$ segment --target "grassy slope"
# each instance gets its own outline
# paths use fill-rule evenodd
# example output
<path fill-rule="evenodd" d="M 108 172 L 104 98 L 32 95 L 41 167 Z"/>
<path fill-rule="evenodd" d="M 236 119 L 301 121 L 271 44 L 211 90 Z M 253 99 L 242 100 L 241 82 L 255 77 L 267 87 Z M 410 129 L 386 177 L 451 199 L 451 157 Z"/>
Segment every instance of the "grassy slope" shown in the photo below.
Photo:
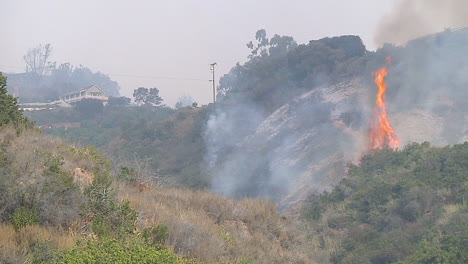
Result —
<path fill-rule="evenodd" d="M 307 251 L 307 243 L 304 230 L 299 223 L 282 217 L 271 203 L 259 200 L 249 199 L 240 201 L 230 200 L 206 191 L 197 191 L 186 189 L 165 189 L 157 187 L 145 188 L 141 193 L 137 183 L 114 182 L 111 189 L 98 189 L 81 177 L 93 177 L 95 182 L 103 179 L 94 177 L 102 172 L 109 165 L 99 154 L 88 148 L 83 149 L 65 144 L 58 138 L 42 134 L 35 130 L 27 129 L 18 134 L 14 127 L 0 127 L 1 194 L 0 216 L 3 222 L 0 226 L 0 262 L 15 263 L 39 258 L 48 263 L 59 254 L 65 259 L 99 258 L 103 254 L 116 254 L 122 249 L 135 247 L 136 252 L 155 252 L 159 249 L 144 243 L 144 229 L 167 225 L 169 234 L 163 245 L 180 256 L 191 258 L 208 263 L 285 263 L 311 263 L 311 258 Z M 124 206 L 112 206 L 105 201 L 113 198 L 105 193 L 117 189 L 117 198 L 121 205 L 126 199 L 138 213 L 138 220 L 134 230 L 130 222 L 124 226 L 127 215 L 113 212 L 124 210 Z M 15 230 L 12 217 L 20 208 L 27 208 L 37 213 L 36 219 Z M 95 224 L 98 216 L 111 224 L 127 229 L 111 229 L 110 234 L 121 241 L 137 241 L 129 244 L 104 240 L 106 228 L 114 228 Z M 99 238 L 97 242 L 76 246 L 77 241 Z M 94 193 L 105 196 L 106 200 L 95 200 Z M 173 259 L 168 252 L 161 255 Z M 63 158 L 62 162 L 57 163 L 59 157 Z M 132 256 L 119 255 L 114 258 Z"/>
<path fill-rule="evenodd" d="M 119 195 L 124 199 L 128 199 L 134 208 L 140 212 L 140 226 L 145 227 L 159 225 L 165 225 L 169 227 L 169 238 L 166 242 L 167 246 L 179 254 L 195 258 L 208 263 L 233 262 L 243 257 L 257 263 L 311 263 L 311 258 L 308 249 L 308 243 L 305 236 L 306 231 L 300 223 L 282 216 L 277 212 L 273 203 L 257 199 L 231 200 L 210 192 L 185 189 L 170 189 L 155 187 L 141 192 L 134 186 L 121 186 Z"/>

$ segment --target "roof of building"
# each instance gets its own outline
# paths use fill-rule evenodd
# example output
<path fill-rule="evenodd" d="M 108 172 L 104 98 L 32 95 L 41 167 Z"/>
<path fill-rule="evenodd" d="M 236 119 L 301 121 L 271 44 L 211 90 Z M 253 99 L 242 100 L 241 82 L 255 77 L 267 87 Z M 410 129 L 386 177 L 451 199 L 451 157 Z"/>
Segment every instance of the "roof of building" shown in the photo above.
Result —
<path fill-rule="evenodd" d="M 95 88 L 102 92 L 105 95 L 104 91 L 102 89 L 95 85 L 90 85 L 92 86 L 89 86 L 85 88 L 75 91 L 67 93 L 62 95 L 61 97 L 63 97 L 77 93 L 81 92 L 86 91 L 94 87 Z"/>

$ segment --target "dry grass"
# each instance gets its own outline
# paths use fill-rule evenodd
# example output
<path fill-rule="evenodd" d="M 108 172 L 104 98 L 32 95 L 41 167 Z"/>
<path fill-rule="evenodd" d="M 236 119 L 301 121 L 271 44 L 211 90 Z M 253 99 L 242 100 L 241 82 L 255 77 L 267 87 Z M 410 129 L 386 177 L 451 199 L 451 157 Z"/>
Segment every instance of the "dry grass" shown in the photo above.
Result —
<path fill-rule="evenodd" d="M 337 252 L 341 247 L 341 241 L 345 238 L 348 231 L 347 229 L 335 229 L 329 227 L 329 221 L 334 218 L 338 217 L 346 211 L 347 202 L 341 202 L 334 205 L 328 205 L 327 211 L 323 213 L 320 219 L 311 229 L 311 253 L 315 261 L 319 263 L 328 263 L 331 256 Z"/>
<path fill-rule="evenodd" d="M 130 201 L 133 207 L 140 213 L 139 222 L 140 229 L 163 224 L 169 226 L 169 237 L 166 245 L 179 255 L 194 258 L 207 263 L 233 263 L 240 259 L 249 259 L 259 264 L 265 263 L 311 263 L 310 244 L 306 238 L 306 228 L 298 221 L 285 218 L 278 213 L 273 203 L 257 199 L 231 200 L 206 191 L 197 191 L 186 189 L 171 189 L 156 187 L 151 187 L 140 192 L 137 186 L 123 185 L 119 186 L 119 197 Z M 0 131 L 0 144 L 4 145 L 8 159 L 14 161 L 15 181 L 33 185 L 36 177 L 40 177 L 45 161 L 50 154 L 64 157 L 63 169 L 71 172 L 77 168 L 91 171 L 94 165 L 86 155 L 66 145 L 59 139 L 45 135 L 33 130 L 27 130 L 18 135 L 13 128 L 3 127 Z M 55 229 L 36 226 L 27 227 L 16 233 L 9 225 L 0 225 L 0 262 L 22 263 L 31 257 L 31 245 L 38 240 L 47 241 L 57 249 L 71 248 L 75 241 L 73 233 L 61 232 Z"/>
<path fill-rule="evenodd" d="M 59 138 L 43 134 L 35 130 L 30 129 L 23 131 L 19 136 L 13 127 L 2 127 L 0 130 L 0 144 L 4 143 L 8 146 L 6 150 L 8 154 L 14 156 L 13 160 L 18 160 L 14 163 L 15 167 L 15 170 L 25 175 L 31 175 L 37 171 L 45 158 L 44 154 L 46 153 L 53 156 L 60 156 L 64 158 L 64 165 L 61 167 L 65 170 L 72 171 L 77 168 L 81 168 L 87 171 L 91 171 L 94 167 L 94 165 L 89 159 L 89 158 L 75 151 L 77 148 L 73 146 L 67 145 L 61 140 Z"/>
<path fill-rule="evenodd" d="M 75 245 L 76 238 L 72 235 L 68 233 L 63 233 L 59 232 L 55 229 L 38 226 L 27 226 L 16 232 L 11 225 L 0 224 L 0 263 L 23 263 L 31 257 L 30 252 L 31 248 L 36 241 L 46 241 L 54 248 L 60 250 L 71 248 Z"/>
<path fill-rule="evenodd" d="M 443 215 L 438 219 L 437 224 L 440 225 L 444 225 L 448 224 L 448 223 L 452 217 L 452 216 L 458 212 L 463 209 L 463 205 L 455 204 L 448 204 L 443 207 L 444 211 Z"/>
<path fill-rule="evenodd" d="M 149 227 L 163 224 L 169 227 L 169 238 L 166 245 L 175 252 L 184 256 L 191 257 L 207 263 L 233 262 L 242 257 L 250 259 L 257 263 L 311 263 L 310 246 L 306 239 L 306 230 L 300 223 L 286 218 L 277 213 L 274 203 L 256 199 L 246 199 L 238 201 L 228 199 L 216 194 L 205 191 L 197 191 L 186 189 L 170 189 L 155 187 L 140 193 L 137 187 L 122 184 L 119 188 L 121 199 L 129 200 L 133 207 L 140 212 L 140 228 Z"/>
<path fill-rule="evenodd" d="M 15 187 L 14 191 L 21 194 L 25 193 L 31 195 L 25 198 L 32 199 L 37 198 L 28 192 L 30 186 L 37 186 L 39 182 L 43 179 L 42 173 L 45 168 L 45 162 L 52 156 L 59 156 L 64 157 L 64 164 L 62 168 L 71 172 L 78 167 L 83 167 L 91 170 L 93 165 L 86 157 L 75 152 L 71 147 L 66 145 L 60 140 L 56 138 L 42 134 L 36 130 L 32 129 L 23 130 L 20 134 L 14 127 L 5 126 L 0 128 L 0 144 L 2 148 L 0 149 L 11 163 L 12 173 L 7 177 L 2 179 L 12 180 L 11 186 Z M 31 248 L 36 241 L 45 241 L 49 243 L 53 249 L 62 249 L 71 247 L 75 244 L 75 239 L 71 232 L 67 230 L 59 230 L 55 227 L 27 226 L 16 232 L 11 225 L 4 224 L 0 224 L 0 263 L 24 263 L 27 259 L 31 257 Z M 50 215 L 56 215 L 57 219 L 61 219 L 67 215 L 61 209 L 55 207 L 51 208 Z M 4 202 L 14 204 L 11 206 L 18 206 L 18 201 L 13 201 L 11 196 L 4 196 Z M 1 215 L 2 219 L 8 219 L 8 215 Z M 8 214 L 5 210 L 1 214 Z"/>

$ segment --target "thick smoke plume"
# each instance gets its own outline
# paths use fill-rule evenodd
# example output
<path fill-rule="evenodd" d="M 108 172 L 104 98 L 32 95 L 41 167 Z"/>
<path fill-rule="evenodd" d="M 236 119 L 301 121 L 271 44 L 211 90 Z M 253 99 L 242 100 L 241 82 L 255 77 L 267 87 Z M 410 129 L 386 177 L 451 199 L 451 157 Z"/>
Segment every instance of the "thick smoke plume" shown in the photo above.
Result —
<path fill-rule="evenodd" d="M 468 7 L 468 1 L 464 0 L 399 0 L 396 4 L 390 14 L 384 17 L 379 24 L 375 37 L 375 41 L 378 46 L 388 43 L 401 45 L 412 39 L 429 34 L 442 31 L 447 28 L 456 28 L 468 26 L 468 17 L 467 13 Z"/>

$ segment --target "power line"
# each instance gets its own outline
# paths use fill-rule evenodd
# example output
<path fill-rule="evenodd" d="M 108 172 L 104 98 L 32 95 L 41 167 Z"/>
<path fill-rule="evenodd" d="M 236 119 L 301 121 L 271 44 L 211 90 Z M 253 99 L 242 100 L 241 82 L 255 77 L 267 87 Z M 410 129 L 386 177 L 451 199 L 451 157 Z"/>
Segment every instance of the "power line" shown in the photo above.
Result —
<path fill-rule="evenodd" d="M 189 81 L 194 81 L 207 82 L 212 81 L 208 79 L 190 78 L 185 78 L 169 77 L 159 76 L 141 75 L 121 74 L 107 73 L 103 73 L 103 74 L 111 76 L 131 77 L 136 78 L 142 78 L 161 79 L 170 80 Z M 2 66 L 2 68 L 7 69 L 23 69 L 18 67 Z M 0 71 L 1 73 L 1 69 Z"/>
<path fill-rule="evenodd" d="M 169 77 L 157 76 L 139 75 L 120 74 L 117 74 L 109 73 L 106 75 L 115 76 L 129 77 L 144 78 L 163 79 L 169 80 L 173 80 L 192 81 L 204 81 L 202 82 L 212 81 L 207 79 L 188 78 L 183 78 Z"/>

